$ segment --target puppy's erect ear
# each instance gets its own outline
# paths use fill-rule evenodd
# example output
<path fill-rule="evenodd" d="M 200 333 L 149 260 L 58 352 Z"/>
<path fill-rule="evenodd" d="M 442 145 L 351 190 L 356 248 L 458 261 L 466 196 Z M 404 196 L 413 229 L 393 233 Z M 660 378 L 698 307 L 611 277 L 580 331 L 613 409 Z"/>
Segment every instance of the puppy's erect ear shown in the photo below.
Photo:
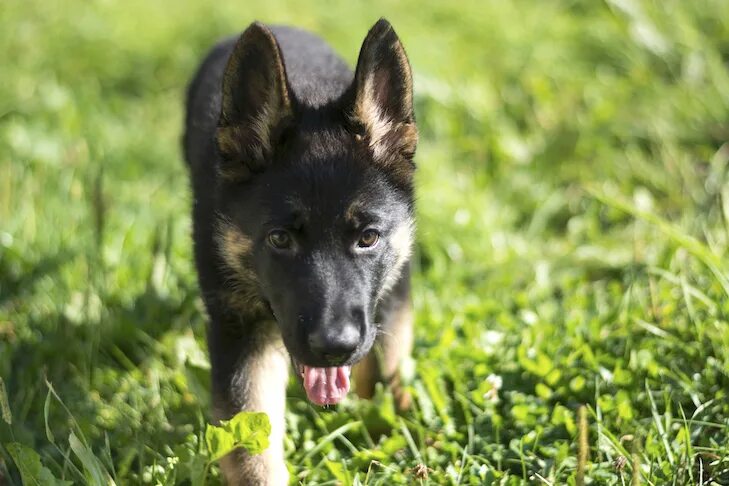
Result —
<path fill-rule="evenodd" d="M 352 112 L 353 121 L 363 130 L 363 136 L 373 155 L 375 162 L 394 173 L 398 179 L 407 182 L 411 179 L 414 167 L 412 160 L 416 149 L 418 135 L 413 112 L 412 77 L 410 66 L 403 46 L 389 22 L 381 18 L 371 29 L 364 40 L 359 56 L 354 83 L 354 104 Z"/>
<path fill-rule="evenodd" d="M 265 25 L 255 22 L 249 26 L 237 41 L 224 73 L 222 92 L 222 104 L 216 137 L 219 151 L 223 159 L 221 173 L 224 177 L 236 180 L 245 180 L 251 173 L 264 169 L 279 135 L 292 118 L 292 105 L 281 51 L 273 34 Z"/>

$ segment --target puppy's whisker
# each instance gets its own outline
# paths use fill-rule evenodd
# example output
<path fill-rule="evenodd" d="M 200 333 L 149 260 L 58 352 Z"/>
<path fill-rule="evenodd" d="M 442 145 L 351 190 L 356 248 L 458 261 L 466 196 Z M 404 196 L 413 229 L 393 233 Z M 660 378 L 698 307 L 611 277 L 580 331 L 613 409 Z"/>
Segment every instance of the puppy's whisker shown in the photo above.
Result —
<path fill-rule="evenodd" d="M 393 333 L 384 329 L 381 328 L 377 330 L 377 334 L 375 335 L 380 336 L 393 337 L 394 335 Z"/>

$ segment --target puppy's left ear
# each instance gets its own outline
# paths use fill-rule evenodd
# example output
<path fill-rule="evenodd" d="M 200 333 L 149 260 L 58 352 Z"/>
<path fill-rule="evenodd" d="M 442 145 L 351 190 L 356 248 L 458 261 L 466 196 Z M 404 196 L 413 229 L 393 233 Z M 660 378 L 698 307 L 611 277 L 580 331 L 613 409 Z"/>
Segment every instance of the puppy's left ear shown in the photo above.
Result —
<path fill-rule="evenodd" d="M 377 164 L 390 171 L 401 181 L 410 182 L 414 168 L 413 159 L 416 148 L 418 136 L 413 109 L 412 76 L 409 62 L 402 44 L 389 22 L 381 18 L 370 30 L 362 45 L 355 74 L 354 87 L 354 98 L 351 116 L 353 122 L 358 127 L 364 142 L 366 142 Z"/>

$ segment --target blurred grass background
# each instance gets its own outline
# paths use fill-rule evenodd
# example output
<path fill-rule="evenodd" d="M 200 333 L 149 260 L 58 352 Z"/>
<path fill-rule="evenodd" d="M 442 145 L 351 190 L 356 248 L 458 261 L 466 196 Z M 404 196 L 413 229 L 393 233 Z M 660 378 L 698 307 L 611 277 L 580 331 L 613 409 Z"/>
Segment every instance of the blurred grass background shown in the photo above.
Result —
<path fill-rule="evenodd" d="M 399 418 L 386 391 L 369 403 L 352 398 L 335 412 L 309 406 L 296 384 L 289 388 L 286 449 L 292 480 L 307 484 L 570 484 L 578 481 L 578 406 L 588 406 L 586 478 L 594 484 L 729 484 L 729 166 L 729 2 L 722 0 L 497 1 L 305 2 L 81 1 L 8 0 L 0 8 L 0 328 L 0 374 L 7 396 L 0 424 L 0 483 L 21 484 L 14 456 L 38 454 L 47 474 L 75 483 L 184 484 L 201 473 L 202 433 L 210 417 L 203 314 L 192 266 L 187 178 L 180 151 L 184 89 L 201 57 L 218 38 L 238 32 L 254 19 L 303 27 L 322 35 L 353 65 L 366 30 L 382 15 L 392 22 L 405 45 L 415 72 L 416 107 L 421 133 L 418 157 L 419 229 L 414 290 L 417 313 L 415 369 L 407 374 L 415 399 L 415 410 Z M 208 483 L 220 481 L 214 468 Z"/>

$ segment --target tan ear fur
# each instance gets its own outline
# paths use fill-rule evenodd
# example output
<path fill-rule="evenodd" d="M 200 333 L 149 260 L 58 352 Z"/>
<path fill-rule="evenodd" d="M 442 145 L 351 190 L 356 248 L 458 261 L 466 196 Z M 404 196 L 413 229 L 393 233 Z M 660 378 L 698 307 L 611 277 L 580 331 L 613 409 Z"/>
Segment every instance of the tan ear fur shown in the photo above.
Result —
<path fill-rule="evenodd" d="M 394 171 L 400 176 L 405 177 L 413 171 L 412 160 L 417 146 L 418 134 L 413 111 L 412 76 L 410 65 L 404 49 L 392 26 L 382 18 L 370 30 L 362 45 L 355 76 L 355 93 L 352 120 L 364 129 L 364 138 L 376 162 Z"/>
<path fill-rule="evenodd" d="M 277 42 L 271 30 L 261 23 L 255 22 L 249 26 L 239 39 L 235 46 L 224 73 L 221 110 L 216 137 L 219 151 L 225 162 L 221 168 L 222 175 L 233 178 L 244 178 L 264 168 L 272 150 L 276 133 L 292 115 L 292 106 L 283 59 Z"/>

